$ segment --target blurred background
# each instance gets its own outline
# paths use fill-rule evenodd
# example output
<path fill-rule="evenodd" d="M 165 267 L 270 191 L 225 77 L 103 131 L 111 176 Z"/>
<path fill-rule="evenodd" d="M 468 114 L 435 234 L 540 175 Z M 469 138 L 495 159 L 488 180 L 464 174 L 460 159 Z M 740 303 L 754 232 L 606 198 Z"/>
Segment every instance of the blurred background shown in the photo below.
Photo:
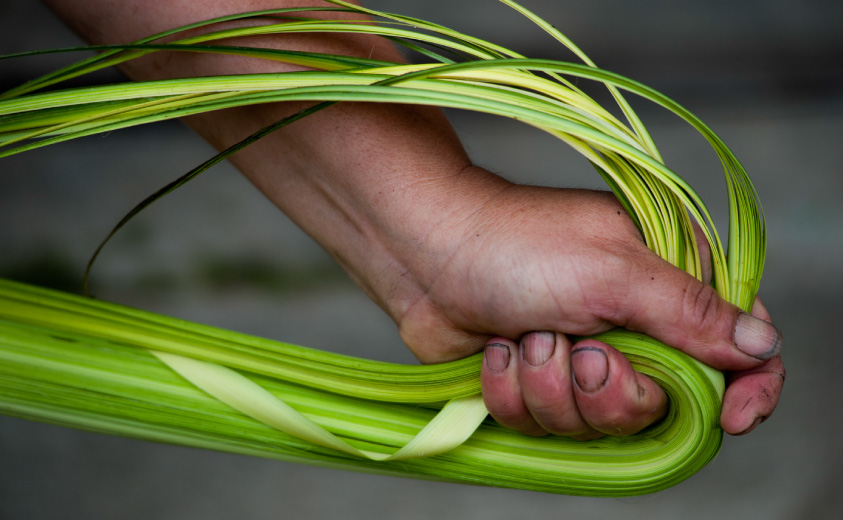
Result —
<path fill-rule="evenodd" d="M 0 416 L 0 519 L 105 518 L 205 519 L 240 518 L 579 518 L 839 518 L 843 477 L 842 352 L 838 330 L 843 271 L 843 171 L 843 3 L 838 0 L 661 1 L 587 0 L 524 3 L 566 33 L 600 65 L 656 87 L 698 114 L 731 146 L 753 177 L 765 208 L 770 235 L 762 297 L 786 338 L 787 385 L 776 414 L 750 436 L 726 439 L 720 456 L 692 479 L 659 494 L 627 500 L 579 498 L 363 475 L 103 436 Z M 125 228 L 105 250 L 93 274 L 96 296 L 170 315 L 309 346 L 391 361 L 414 363 L 387 317 L 356 288 L 327 256 L 230 167 L 223 164 L 151 208 Z M 86 259 L 117 220 L 142 198 L 211 155 L 213 150 L 178 122 L 96 136 L 0 160 L 0 276 L 78 292 Z M 450 115 L 475 161 L 519 182 L 563 186 L 601 187 L 590 166 L 552 139 L 516 123 L 454 112 Z M 530 56 L 570 59 L 557 44 L 493 0 L 375 2 L 366 5 L 423 17 L 494 41 Z M 717 161 L 697 136 L 661 111 L 642 105 L 640 111 L 671 167 L 696 185 L 714 210 L 722 213 L 725 201 Z M 78 45 L 78 40 L 38 3 L 0 1 L 0 53 Z M 0 88 L 6 89 L 71 60 L 69 55 L 0 61 Z"/>

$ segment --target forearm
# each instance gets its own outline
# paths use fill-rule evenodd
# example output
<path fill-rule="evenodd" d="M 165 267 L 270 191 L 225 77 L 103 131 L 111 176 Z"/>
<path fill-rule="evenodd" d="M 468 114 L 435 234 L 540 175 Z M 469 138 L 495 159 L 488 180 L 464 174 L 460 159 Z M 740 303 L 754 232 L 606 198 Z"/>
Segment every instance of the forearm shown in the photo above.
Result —
<path fill-rule="evenodd" d="M 397 319 L 407 305 L 425 290 L 425 282 L 406 275 L 436 276 L 424 268 L 437 262 L 436 257 L 447 257 L 454 242 L 435 238 L 446 219 L 451 227 L 465 220 L 452 217 L 503 185 L 503 180 L 471 167 L 469 161 L 451 127 L 438 109 L 428 107 L 341 103 L 292 124 L 233 156 L 231 161 L 282 210 L 332 254 L 378 304 Z M 245 3 L 236 1 L 205 2 L 129 1 L 103 7 L 100 1 L 73 2 L 49 0 L 51 7 L 91 43 L 122 43 L 177 26 L 241 11 L 327 3 L 275 0 Z M 201 53 L 159 53 L 127 65 L 125 70 L 133 79 L 144 80 L 191 76 L 292 71 L 298 66 L 271 61 Z M 400 62 L 402 58 L 387 40 L 363 34 L 338 35 L 316 34 L 312 35 L 272 35 L 233 40 L 228 43 L 347 55 Z M 186 122 L 220 150 L 259 129 L 312 103 L 251 106 L 191 117 Z M 360 19 L 360 15 L 344 13 L 306 13 L 313 16 Z"/>

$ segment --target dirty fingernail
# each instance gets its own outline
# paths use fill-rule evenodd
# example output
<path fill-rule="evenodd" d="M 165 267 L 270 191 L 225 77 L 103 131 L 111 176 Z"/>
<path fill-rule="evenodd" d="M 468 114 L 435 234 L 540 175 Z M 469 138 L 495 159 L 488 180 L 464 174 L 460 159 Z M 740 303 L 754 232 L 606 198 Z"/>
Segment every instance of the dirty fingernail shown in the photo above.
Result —
<path fill-rule="evenodd" d="M 486 346 L 484 352 L 484 357 L 487 368 L 494 373 L 502 373 L 507 367 L 510 360 L 510 352 L 508 346 L 498 343 L 493 343 Z"/>
<path fill-rule="evenodd" d="M 737 317 L 734 338 L 736 347 L 746 354 L 761 360 L 767 360 L 773 358 L 781 352 L 782 342 L 782 337 L 777 328 L 770 323 L 746 313 L 742 313 Z"/>
<path fill-rule="evenodd" d="M 606 354 L 603 350 L 593 347 L 581 347 L 571 351 L 571 363 L 575 381 L 578 387 L 584 392 L 589 393 L 593 393 L 599 390 L 604 386 L 608 376 L 608 359 Z"/>
<path fill-rule="evenodd" d="M 532 332 L 523 337 L 521 342 L 523 359 L 530 365 L 536 367 L 540 366 L 547 362 L 554 353 L 555 345 L 555 334 L 551 332 Z"/>

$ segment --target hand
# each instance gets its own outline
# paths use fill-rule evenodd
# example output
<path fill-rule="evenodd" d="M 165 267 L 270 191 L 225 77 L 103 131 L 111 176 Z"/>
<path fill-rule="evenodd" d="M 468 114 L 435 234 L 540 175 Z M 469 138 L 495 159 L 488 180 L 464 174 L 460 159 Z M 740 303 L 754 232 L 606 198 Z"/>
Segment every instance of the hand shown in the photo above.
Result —
<path fill-rule="evenodd" d="M 774 409 L 785 373 L 778 355 L 782 340 L 760 304 L 753 311 L 756 319 L 721 300 L 711 288 L 664 262 L 645 247 L 632 223 L 610 194 L 517 186 L 471 165 L 452 128 L 439 111 L 423 107 L 341 103 L 273 134 L 232 157 L 232 162 L 284 212 L 330 252 L 358 284 L 395 320 L 407 345 L 424 362 L 447 361 L 487 349 L 482 374 L 485 398 L 492 415 L 504 424 L 531 434 L 553 433 L 588 438 L 603 434 L 627 434 L 654 422 L 664 410 L 664 393 L 647 378 L 632 371 L 625 359 L 607 345 L 592 341 L 571 345 L 566 335 L 588 335 L 621 326 L 648 334 L 730 374 L 721 423 L 730 434 L 748 431 Z M 52 9 L 93 44 L 128 42 L 171 27 L 242 11 L 242 3 L 233 0 L 182 2 L 151 0 L 118 2 L 49 0 Z M 295 66 L 267 60 L 249 60 L 217 54 L 161 53 L 124 65 L 124 71 L 136 80 L 297 70 Z M 234 40 L 232 44 L 349 55 L 398 62 L 402 58 L 388 41 L 368 35 L 261 36 Z M 187 122 L 217 148 L 226 148 L 261 127 L 295 113 L 303 106 L 276 104 L 237 108 L 193 117 Z M 249 4 L 254 9 L 301 5 L 298 0 L 260 0 Z M 318 16 L 336 18 L 360 16 L 337 12 L 320 12 Z"/>
<path fill-rule="evenodd" d="M 590 335 L 620 326 L 653 336 L 718 369 L 727 371 L 728 384 L 720 423 L 731 434 L 746 433 L 774 411 L 785 373 L 779 355 L 782 339 L 759 301 L 750 316 L 719 298 L 713 289 L 660 259 L 645 246 L 637 230 L 611 194 L 509 185 L 473 214 L 469 226 L 459 226 L 458 247 L 419 298 L 397 318 L 404 340 L 422 361 L 434 362 L 457 358 L 485 348 L 482 377 L 484 398 L 493 417 L 504 425 L 531 435 L 558 434 L 584 439 L 634 433 L 663 417 L 666 410 L 666 395 L 650 378 L 634 372 L 624 356 L 604 343 L 587 339 L 573 345 L 566 335 Z M 446 234 L 453 229 L 442 225 Z"/>

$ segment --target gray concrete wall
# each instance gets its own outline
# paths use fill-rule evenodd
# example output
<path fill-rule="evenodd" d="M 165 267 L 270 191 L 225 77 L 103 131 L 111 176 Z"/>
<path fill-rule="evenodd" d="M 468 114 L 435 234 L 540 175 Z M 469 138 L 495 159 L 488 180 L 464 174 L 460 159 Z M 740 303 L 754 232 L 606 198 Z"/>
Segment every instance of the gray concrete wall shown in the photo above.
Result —
<path fill-rule="evenodd" d="M 768 263 L 761 293 L 786 338 L 788 383 L 777 413 L 751 436 L 727 439 L 721 455 L 700 474 L 671 490 L 635 500 L 586 499 L 368 476 L 107 437 L 0 417 L 0 519 L 104 518 L 469 518 L 560 517 L 832 519 L 840 515 L 843 458 L 840 375 L 843 368 L 839 323 L 843 246 L 843 150 L 839 144 L 843 114 L 843 4 L 839 2 L 781 0 L 736 2 L 574 0 L 565 2 L 524 2 L 573 37 L 599 64 L 652 84 L 697 112 L 730 144 L 752 175 L 765 206 L 770 232 Z M 93 278 L 98 296 L 172 315 L 301 344 L 394 361 L 412 362 L 388 319 L 353 286 L 322 252 L 228 166 L 221 166 L 156 205 L 126 228 L 104 252 Z M 211 149 L 176 122 L 153 127 L 112 133 L 0 160 L 0 275 L 70 289 L 76 289 L 87 257 L 120 216 L 144 196 L 211 155 Z M 453 121 L 476 161 L 520 182 L 598 186 L 588 166 L 549 138 L 509 122 L 452 113 Z M 553 43 L 493 1 L 379 2 L 370 5 L 422 16 L 499 41 L 526 54 L 562 58 Z M 662 113 L 644 108 L 642 112 L 672 167 L 699 187 L 715 209 L 722 212 L 717 165 L 699 141 Z M 0 2 L 0 53 L 78 44 L 75 39 L 36 2 Z M 67 59 L 51 58 L 0 63 L 0 87 L 16 84 Z"/>

